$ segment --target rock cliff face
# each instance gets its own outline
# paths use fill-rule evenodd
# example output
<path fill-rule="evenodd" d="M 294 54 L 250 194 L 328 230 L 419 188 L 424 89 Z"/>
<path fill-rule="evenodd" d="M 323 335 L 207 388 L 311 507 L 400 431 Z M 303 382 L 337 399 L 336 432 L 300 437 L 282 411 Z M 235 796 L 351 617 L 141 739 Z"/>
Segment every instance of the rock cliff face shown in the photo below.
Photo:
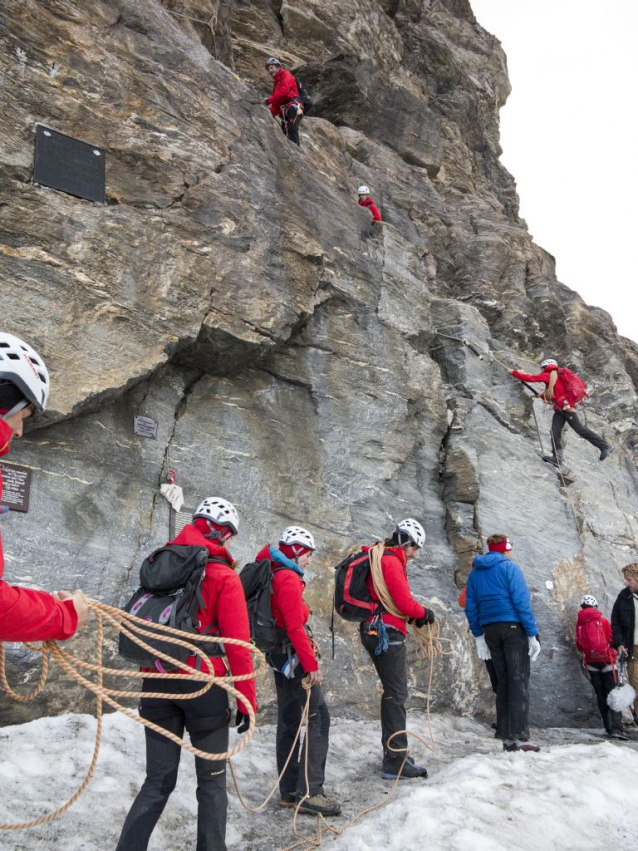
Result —
<path fill-rule="evenodd" d="M 13 447 L 9 460 L 34 469 L 30 511 L 4 522 L 7 579 L 49 588 L 82 586 L 90 594 L 118 605 L 132 592 L 141 556 L 169 536 L 169 507 L 157 489 L 173 467 L 191 508 L 203 496 L 220 493 L 237 504 L 243 525 L 233 553 L 244 562 L 292 521 L 315 533 L 321 547 L 309 576 L 308 593 L 324 655 L 328 697 L 339 712 L 376 711 L 376 682 L 352 628 L 339 622 L 335 663 L 327 656 L 333 566 L 350 546 L 387 534 L 402 516 L 422 518 L 429 538 L 424 555 L 409 569 L 412 588 L 434 607 L 455 650 L 436 667 L 434 709 L 481 714 L 492 700 L 456 597 L 484 535 L 507 532 L 528 579 L 545 649 L 533 672 L 532 719 L 538 723 L 580 724 L 592 713 L 592 700 L 570 640 L 579 596 L 596 593 L 606 613 L 621 586 L 618 568 L 638 557 L 636 399 L 638 346 L 618 336 L 611 318 L 556 280 L 553 258 L 534 244 L 519 214 L 515 182 L 499 162 L 498 113 L 509 92 L 505 58 L 497 40 L 478 26 L 467 0 L 83 0 L 5 0 L 0 15 L 3 120 L 0 132 L 0 257 L 2 328 L 29 339 L 45 356 L 53 377 L 52 415 Z M 567 491 L 539 457 L 531 401 L 502 365 L 529 369 L 548 354 L 574 367 L 594 389 L 587 416 L 619 448 L 603 466 L 592 447 L 570 434 L 566 453 L 576 482 Z M 34 184 L 31 177 L 36 123 L 107 149 L 107 203 L 101 206 Z M 262 63 L 272 53 L 299 69 L 317 107 L 303 123 L 301 151 L 288 144 L 262 103 L 271 88 Z M 1 701 L 5 723 L 90 705 L 71 685 L 55 680 L 40 703 L 24 706 Z M 369 183 L 386 223 L 374 228 L 355 197 L 357 184 Z M 149 415 L 160 423 L 156 441 L 133 436 L 133 415 Z M 32 668 L 27 651 L 11 648 L 14 677 Z M 413 658 L 409 676 L 417 695 L 426 687 L 426 672 Z M 451 337 L 467 338 L 489 355 L 481 359 Z M 550 418 L 536 402 L 547 451 Z"/>

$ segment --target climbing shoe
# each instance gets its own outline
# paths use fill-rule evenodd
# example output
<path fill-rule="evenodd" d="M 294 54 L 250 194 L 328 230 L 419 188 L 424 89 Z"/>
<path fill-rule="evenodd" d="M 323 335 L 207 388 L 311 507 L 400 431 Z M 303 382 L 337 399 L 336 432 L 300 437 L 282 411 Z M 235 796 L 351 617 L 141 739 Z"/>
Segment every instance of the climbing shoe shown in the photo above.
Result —
<path fill-rule="evenodd" d="M 310 814 L 308 815 L 337 816 L 341 814 L 341 808 L 339 803 L 327 797 L 325 794 L 321 793 L 305 799 L 299 806 L 299 813 Z"/>
<path fill-rule="evenodd" d="M 615 447 L 615 446 L 611 444 L 607 444 L 600 452 L 599 461 L 603 461 L 611 454 Z"/>
<path fill-rule="evenodd" d="M 411 757 L 408 757 L 401 772 L 401 767 L 403 760 L 391 762 L 384 762 L 381 775 L 383 780 L 396 780 L 400 772 L 400 779 L 428 778 L 427 770 L 423 767 L 417 765 Z"/>
<path fill-rule="evenodd" d="M 541 750 L 539 746 L 526 742 L 504 741 L 503 744 L 503 750 L 507 752 L 538 752 Z"/>
<path fill-rule="evenodd" d="M 622 730 L 613 730 L 608 733 L 608 738 L 624 741 L 629 741 L 629 736 Z"/>
<path fill-rule="evenodd" d="M 286 808 L 291 808 L 296 806 L 296 798 L 295 793 L 290 793 L 281 796 L 279 803 L 280 806 Z"/>
<path fill-rule="evenodd" d="M 546 455 L 542 457 L 543 461 L 552 465 L 557 468 L 559 468 L 559 463 L 555 457 L 550 455 Z"/>

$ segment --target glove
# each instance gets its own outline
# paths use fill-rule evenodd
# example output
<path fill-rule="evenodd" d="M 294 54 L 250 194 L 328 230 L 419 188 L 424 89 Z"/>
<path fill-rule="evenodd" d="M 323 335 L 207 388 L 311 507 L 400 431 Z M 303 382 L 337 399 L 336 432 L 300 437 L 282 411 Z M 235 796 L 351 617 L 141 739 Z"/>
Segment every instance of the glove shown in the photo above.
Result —
<path fill-rule="evenodd" d="M 250 717 L 246 714 L 238 710 L 236 714 L 235 725 L 239 734 L 243 734 L 249 729 L 250 723 Z"/>
<path fill-rule="evenodd" d="M 533 662 L 537 659 L 540 654 L 541 650 L 541 646 L 539 636 L 528 636 L 529 650 L 529 654 L 531 662 Z"/>
<path fill-rule="evenodd" d="M 480 637 L 475 637 L 476 646 L 478 658 L 483 661 L 491 660 L 491 654 L 484 635 L 478 636 Z"/>
<path fill-rule="evenodd" d="M 431 624 L 435 622 L 435 616 L 433 612 L 425 607 L 425 613 L 423 617 L 414 620 L 414 623 L 417 628 L 420 628 L 427 624 Z"/>

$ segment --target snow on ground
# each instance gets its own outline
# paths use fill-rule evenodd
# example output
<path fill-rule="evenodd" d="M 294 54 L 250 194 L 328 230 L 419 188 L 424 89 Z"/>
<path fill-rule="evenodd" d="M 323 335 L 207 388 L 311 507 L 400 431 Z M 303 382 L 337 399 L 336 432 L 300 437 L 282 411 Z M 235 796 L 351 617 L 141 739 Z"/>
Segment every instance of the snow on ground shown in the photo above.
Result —
<path fill-rule="evenodd" d="M 432 721 L 438 753 L 429 754 L 417 743 L 413 751 L 418 761 L 427 765 L 431 777 L 425 781 L 404 781 L 388 806 L 365 817 L 341 837 L 328 836 L 321 847 L 333 851 L 367 851 L 380 847 L 392 851 L 427 847 L 441 851 L 580 851 L 584 848 L 634 851 L 638 843 L 634 801 L 638 766 L 638 738 L 628 744 L 604 741 L 598 731 L 539 730 L 536 740 L 544 747 L 540 754 L 505 754 L 488 727 L 468 718 L 435 716 Z M 0 729 L 0 822 L 32 819 L 58 806 L 77 789 L 91 758 L 95 721 L 88 715 L 68 715 Z M 0 851 L 48 849 L 71 851 L 114 850 L 123 820 L 144 776 L 144 738 L 142 728 L 120 714 L 105 716 L 103 742 L 95 776 L 86 792 L 62 818 L 38 829 L 0 834 Z M 344 816 L 330 821 L 341 826 L 358 811 L 388 797 L 393 784 L 379 779 L 379 722 L 333 719 L 326 791 L 341 800 Z M 294 843 L 291 812 L 272 803 L 259 815 L 242 810 L 229 780 L 230 802 L 227 840 L 229 851 L 273 851 Z M 177 787 L 151 839 L 149 851 L 187 851 L 195 848 L 196 813 L 194 759 L 184 752 Z M 250 804 L 261 803 L 275 777 L 273 726 L 260 727 L 252 743 L 234 761 L 242 790 Z M 421 714 L 410 715 L 410 728 L 426 737 L 428 728 Z M 301 827 L 312 834 L 314 820 L 299 816 Z"/>

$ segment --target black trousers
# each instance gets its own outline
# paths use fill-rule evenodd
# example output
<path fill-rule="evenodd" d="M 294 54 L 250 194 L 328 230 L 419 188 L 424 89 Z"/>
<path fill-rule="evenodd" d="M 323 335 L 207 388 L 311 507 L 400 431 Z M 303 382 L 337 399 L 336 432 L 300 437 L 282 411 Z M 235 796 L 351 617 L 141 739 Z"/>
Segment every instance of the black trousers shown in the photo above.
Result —
<path fill-rule="evenodd" d="M 362 625 L 360 632 L 362 644 L 370 656 L 383 687 L 381 702 L 381 721 L 384 762 L 385 766 L 401 765 L 406 753 L 395 753 L 389 749 L 388 742 L 394 733 L 406 729 L 406 703 L 408 695 L 406 664 L 406 653 L 404 637 L 399 631 L 389 627 L 390 645 L 387 651 L 377 656 L 374 652 L 377 642 L 377 635 L 367 635 Z M 389 745 L 392 749 L 405 752 L 408 748 L 407 733 L 401 733 L 393 738 Z"/>
<path fill-rule="evenodd" d="M 580 419 L 575 411 L 561 411 L 554 411 L 551 428 L 552 440 L 552 452 L 562 453 L 563 448 L 562 443 L 562 433 L 566 423 L 580 436 L 601 450 L 607 446 L 606 441 L 597 434 L 581 423 Z"/>
<path fill-rule="evenodd" d="M 496 672 L 493 661 L 489 659 L 485 661 L 486 669 L 490 679 L 492 690 L 496 695 L 497 692 L 498 684 L 498 680 Z"/>
<path fill-rule="evenodd" d="M 485 638 L 490 652 L 497 678 L 496 706 L 497 716 L 496 736 L 505 740 L 514 741 L 519 740 L 524 741 L 528 739 L 529 688 L 530 666 L 528 638 L 520 623 L 501 622 L 489 624 L 484 627 Z"/>
<path fill-rule="evenodd" d="M 209 753 L 221 753 L 228 749 L 228 727 L 230 716 L 226 691 L 214 686 L 202 696 L 191 700 L 180 699 L 180 694 L 199 690 L 202 684 L 179 681 L 151 680 L 144 680 L 143 691 L 175 692 L 174 699 L 141 698 L 140 715 L 181 737 L 186 729 L 194 746 Z M 176 784 L 181 751 L 180 746 L 146 727 L 146 778 L 126 818 L 116 851 L 146 851 L 153 830 Z M 225 839 L 227 810 L 226 761 L 212 761 L 196 757 L 198 814 L 196 851 L 226 851 Z M 185 837 L 184 848 L 188 844 Z"/>
<path fill-rule="evenodd" d="M 285 772 L 280 781 L 280 793 L 283 800 L 296 795 L 303 798 L 306 794 L 313 796 L 323 793 L 327 755 L 329 747 L 330 716 L 321 687 L 316 685 L 311 688 L 308 728 L 302 745 L 299 738 L 293 748 L 293 743 L 299 727 L 306 702 L 306 691 L 301 684 L 305 672 L 298 667 L 294 679 L 288 679 L 278 671 L 273 671 L 277 696 L 278 714 L 276 749 L 278 773 L 281 773 L 292 749 L 292 754 Z M 306 783 L 306 758 L 307 764 L 308 783 Z"/>
<path fill-rule="evenodd" d="M 299 131 L 299 127 L 303 117 L 303 111 L 299 112 L 296 104 L 282 106 L 282 130 L 289 140 L 300 147 Z"/>
<path fill-rule="evenodd" d="M 607 702 L 607 697 L 614 688 L 616 684 L 613 670 L 605 671 L 602 669 L 609 667 L 608 663 L 588 663 L 587 668 L 596 696 L 599 712 L 607 733 L 614 731 L 620 731 L 623 729 L 622 720 L 622 714 L 618 712 L 612 711 Z"/>

